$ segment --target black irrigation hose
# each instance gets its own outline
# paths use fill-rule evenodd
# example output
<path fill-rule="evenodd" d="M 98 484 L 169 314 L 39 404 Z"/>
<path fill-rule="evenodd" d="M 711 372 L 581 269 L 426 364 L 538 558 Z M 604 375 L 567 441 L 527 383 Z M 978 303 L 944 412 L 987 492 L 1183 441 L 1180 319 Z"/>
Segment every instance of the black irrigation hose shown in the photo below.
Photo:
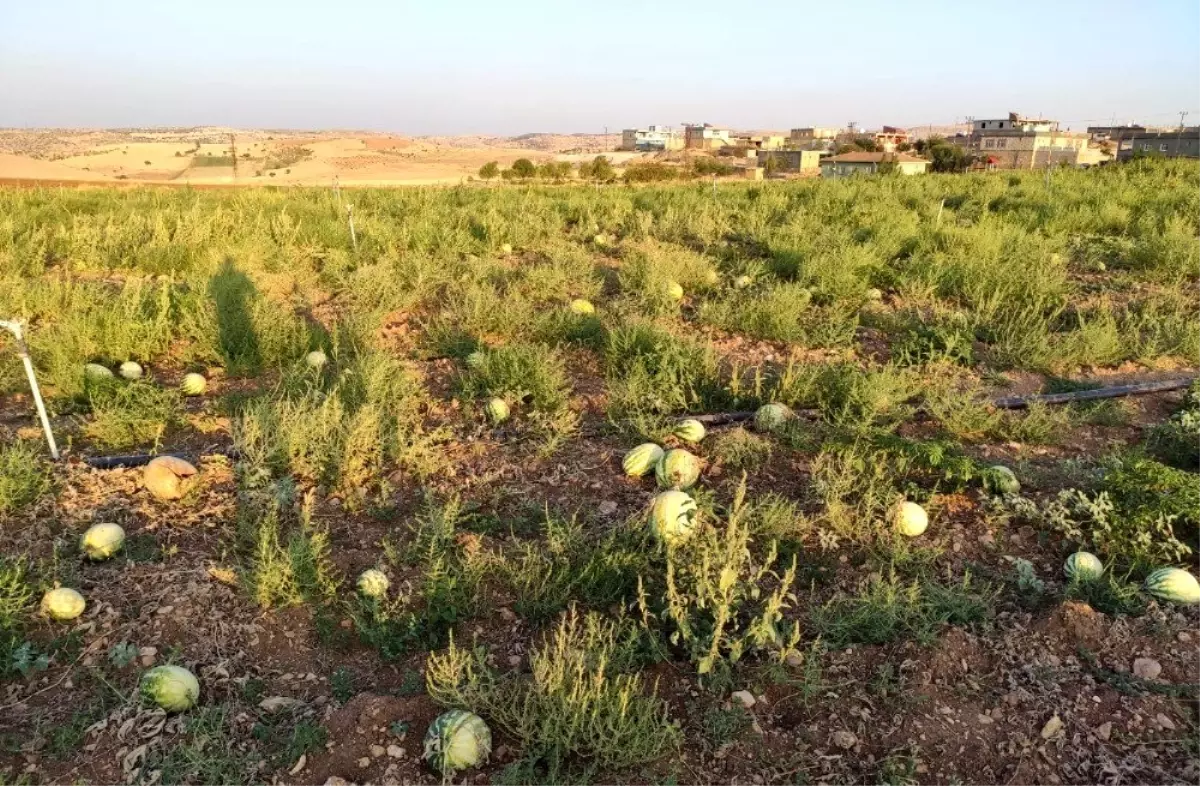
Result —
<path fill-rule="evenodd" d="M 1083 401 L 1089 401 L 1177 390 L 1186 388 L 1196 381 L 1196 376 L 1179 379 L 1156 381 L 1054 394 L 1040 394 L 999 398 L 992 401 L 993 406 L 1000 409 L 1023 409 L 1034 403 L 1038 403 L 1050 405 Z"/>

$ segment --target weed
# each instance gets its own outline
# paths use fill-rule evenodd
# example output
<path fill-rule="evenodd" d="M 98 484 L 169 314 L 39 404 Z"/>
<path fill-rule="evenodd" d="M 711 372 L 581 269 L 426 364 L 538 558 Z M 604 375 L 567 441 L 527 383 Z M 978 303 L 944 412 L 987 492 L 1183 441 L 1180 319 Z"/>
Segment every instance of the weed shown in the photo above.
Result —
<path fill-rule="evenodd" d="M 346 667 L 340 667 L 333 672 L 330 678 L 330 690 L 335 700 L 341 703 L 345 703 L 357 693 L 355 685 L 356 679 L 354 673 Z"/>
<path fill-rule="evenodd" d="M 35 501 L 51 489 L 50 465 L 38 448 L 26 441 L 14 441 L 6 445 L 0 447 L 0 514 L 12 513 Z"/>
<path fill-rule="evenodd" d="M 705 710 L 700 720 L 702 733 L 706 741 L 714 748 L 719 748 L 735 741 L 751 727 L 753 720 L 752 716 L 739 704 L 735 702 L 727 708 L 719 706 L 712 706 Z"/>
<path fill-rule="evenodd" d="M 1127 576 L 1123 577 L 1117 576 L 1110 570 L 1098 577 L 1076 577 L 1070 581 L 1064 592 L 1066 598 L 1082 601 L 1097 610 L 1110 615 L 1140 616 L 1145 610 L 1146 604 L 1138 585 L 1127 580 Z"/>
<path fill-rule="evenodd" d="M 975 587 L 968 573 L 960 582 L 945 585 L 919 579 L 905 585 L 892 571 L 886 577 L 872 576 L 857 595 L 837 597 L 813 612 L 812 619 L 813 628 L 829 646 L 837 648 L 852 644 L 881 644 L 902 638 L 911 638 L 923 644 L 933 643 L 942 624 L 966 625 L 983 621 L 990 615 L 993 592 L 988 586 Z"/>
<path fill-rule="evenodd" d="M 711 454 L 714 462 L 735 471 L 752 471 L 766 464 L 771 458 L 774 444 L 771 440 L 740 427 L 735 427 L 722 432 L 712 439 Z"/>
<path fill-rule="evenodd" d="M 83 428 L 85 435 L 104 447 L 120 449 L 143 445 L 157 447 L 167 428 L 176 421 L 180 395 L 173 390 L 165 389 L 149 382 L 138 381 L 126 383 L 114 380 L 110 382 L 102 380 L 101 383 L 91 383 L 86 387 L 91 416 Z"/>
<path fill-rule="evenodd" d="M 648 693 L 641 676 L 620 673 L 616 665 L 626 659 L 621 653 L 629 621 L 612 622 L 597 615 L 580 615 L 571 610 L 530 655 L 530 676 L 496 674 L 487 667 L 484 653 L 451 646 L 445 653 L 431 653 L 426 667 L 427 691 L 440 704 L 479 711 L 517 741 L 528 764 L 544 772 L 543 782 L 557 782 L 572 765 L 582 762 L 603 768 L 619 768 L 652 760 L 679 744 L 680 730 L 669 718 L 666 703 Z"/>
<path fill-rule="evenodd" d="M 467 370 L 459 380 L 463 394 L 471 398 L 498 397 L 544 412 L 557 412 L 566 406 L 569 389 L 561 356 L 549 347 L 535 345 L 513 345 L 494 349 L 484 353 L 480 362 Z"/>

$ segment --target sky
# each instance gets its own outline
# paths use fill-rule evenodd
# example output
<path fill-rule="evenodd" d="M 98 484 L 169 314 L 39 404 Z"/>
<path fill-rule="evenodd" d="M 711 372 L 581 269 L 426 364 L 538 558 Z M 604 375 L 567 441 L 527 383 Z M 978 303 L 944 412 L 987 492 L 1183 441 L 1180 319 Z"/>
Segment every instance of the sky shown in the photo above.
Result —
<path fill-rule="evenodd" d="M 1010 111 L 1053 117 L 1074 128 L 1116 120 L 1171 125 L 1188 109 L 1188 124 L 1200 123 L 1200 3 L 1195 0 L 1036 0 L 856 0 L 852 3 L 766 0 L 743 6 L 730 0 L 610 0 L 584 3 L 573 0 L 285 0 L 36 0 L 0 0 L 0 127 L 128 127 L 220 125 L 260 128 L 381 130 L 414 135 L 594 132 L 654 124 L 708 122 L 743 129 L 787 129 L 800 126 L 948 125 L 967 117 L 1003 117 Z"/>

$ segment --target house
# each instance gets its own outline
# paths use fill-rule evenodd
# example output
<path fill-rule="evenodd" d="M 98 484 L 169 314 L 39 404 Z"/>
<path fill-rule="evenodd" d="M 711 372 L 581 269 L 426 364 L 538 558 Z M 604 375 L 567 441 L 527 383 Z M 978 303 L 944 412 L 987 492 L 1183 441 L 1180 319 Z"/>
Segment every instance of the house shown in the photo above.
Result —
<path fill-rule="evenodd" d="M 684 138 L 675 128 L 667 126 L 652 125 L 645 129 L 626 129 L 622 131 L 622 140 L 621 149 L 629 151 L 654 151 L 683 149 L 684 143 Z"/>
<path fill-rule="evenodd" d="M 775 172 L 791 172 L 814 175 L 818 173 L 820 160 L 825 153 L 818 150 L 761 150 L 756 151 L 758 167 L 770 169 Z"/>
<path fill-rule="evenodd" d="M 790 147 L 798 149 L 812 149 L 831 146 L 838 135 L 840 129 L 819 127 L 792 128 L 787 142 Z"/>
<path fill-rule="evenodd" d="M 1088 134 L 1060 131 L 1058 121 L 1039 118 L 1027 118 L 1011 112 L 1007 119 L 975 120 L 969 142 L 970 149 L 985 158 L 990 167 L 1002 169 L 1031 169 L 1063 164 L 1075 166 L 1087 160 Z"/>
<path fill-rule="evenodd" d="M 768 135 L 756 135 L 738 136 L 733 138 L 733 144 L 755 150 L 779 150 L 784 148 L 787 138 L 781 135 Z"/>
<path fill-rule="evenodd" d="M 1088 126 L 1086 132 L 1092 142 L 1101 143 L 1109 141 L 1118 141 L 1135 133 L 1147 131 L 1146 127 L 1139 125 L 1119 125 L 1115 126 Z"/>
<path fill-rule="evenodd" d="M 872 137 L 878 146 L 885 152 L 895 152 L 898 145 L 909 142 L 909 134 L 905 130 L 898 128 L 884 125 L 881 130 L 873 133 Z"/>
<path fill-rule="evenodd" d="M 851 152 L 826 158 L 819 163 L 821 176 L 827 178 L 835 178 L 877 173 L 881 168 L 889 169 L 893 167 L 899 173 L 905 175 L 924 174 L 931 162 L 929 160 L 909 155 L 905 153 L 869 152 Z"/>
<path fill-rule="evenodd" d="M 1200 125 L 1171 131 L 1159 132 L 1144 131 L 1135 133 L 1123 139 L 1117 152 L 1117 160 L 1122 161 L 1128 160 L 1136 154 L 1147 155 L 1158 155 L 1167 157 L 1200 158 Z"/>
<path fill-rule="evenodd" d="M 717 127 L 706 123 L 701 125 L 691 124 L 685 126 L 684 147 L 688 149 L 695 149 L 714 150 L 732 144 L 728 129 Z"/>

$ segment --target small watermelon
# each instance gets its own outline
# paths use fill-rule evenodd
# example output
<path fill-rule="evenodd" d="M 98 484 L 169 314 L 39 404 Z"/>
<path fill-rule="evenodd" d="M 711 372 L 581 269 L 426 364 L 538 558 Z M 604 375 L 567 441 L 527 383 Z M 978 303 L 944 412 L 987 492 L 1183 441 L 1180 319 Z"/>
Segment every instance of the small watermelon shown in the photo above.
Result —
<path fill-rule="evenodd" d="M 81 537 L 80 544 L 80 549 L 89 559 L 98 561 L 110 558 L 122 547 L 125 537 L 124 529 L 115 523 L 99 523 L 88 528 Z"/>
<path fill-rule="evenodd" d="M 719 283 L 720 277 L 719 273 L 715 270 L 710 269 L 706 272 L 705 279 L 706 283 L 710 285 L 715 285 Z"/>
<path fill-rule="evenodd" d="M 753 284 L 753 280 L 751 276 L 747 275 L 740 275 L 734 279 L 734 285 L 735 289 L 745 289 L 749 287 Z"/>
<path fill-rule="evenodd" d="M 1146 578 L 1145 585 L 1147 592 L 1157 598 L 1181 605 L 1192 605 L 1200 603 L 1200 582 L 1189 572 L 1179 568 L 1169 567 L 1156 570 Z"/>
<path fill-rule="evenodd" d="M 657 464 L 655 469 L 657 481 L 660 487 L 668 489 L 687 489 L 694 485 L 700 476 L 701 462 L 696 456 L 685 450 L 676 448 L 665 452 Z"/>
<path fill-rule="evenodd" d="M 155 498 L 163 500 L 174 500 L 182 498 L 195 482 L 198 471 L 194 465 L 182 459 L 172 456 L 159 456 L 150 461 L 143 470 L 143 484 Z"/>
<path fill-rule="evenodd" d="M 315 369 L 321 369 L 327 364 L 327 356 L 322 350 L 314 350 L 307 353 L 305 358 L 305 362 L 308 367 Z"/>
<path fill-rule="evenodd" d="M 174 665 L 163 665 L 152 668 L 144 674 L 140 682 L 140 693 L 146 700 L 155 704 L 167 712 L 180 712 L 188 710 L 196 704 L 200 693 L 200 684 L 194 674 L 186 668 Z"/>
<path fill-rule="evenodd" d="M 437 717 L 428 729 L 424 741 L 424 757 L 436 770 L 447 774 L 473 767 L 486 762 L 491 752 L 492 740 L 490 729 L 479 716 L 466 710 L 449 710 Z"/>
<path fill-rule="evenodd" d="M 894 519 L 894 523 L 898 532 L 907 537 L 917 537 L 926 531 L 928 524 L 928 516 L 923 507 L 914 502 L 906 501 L 897 507 Z"/>
<path fill-rule="evenodd" d="M 881 301 L 885 295 L 879 288 L 869 288 L 866 292 L 867 299 L 871 301 Z"/>
<path fill-rule="evenodd" d="M 684 296 L 684 291 L 682 286 L 677 282 L 673 281 L 669 281 L 666 287 L 666 292 L 671 299 L 676 301 L 681 300 Z"/>
<path fill-rule="evenodd" d="M 625 474 L 632 477 L 641 477 L 654 470 L 664 453 L 661 447 L 653 443 L 644 443 L 627 452 L 622 463 Z"/>
<path fill-rule="evenodd" d="M 199 396 L 203 394 L 207 387 L 207 382 L 204 376 L 198 373 L 193 372 L 185 375 L 180 384 L 180 388 L 183 394 L 190 397 Z"/>
<path fill-rule="evenodd" d="M 697 419 L 689 418 L 680 421 L 674 428 L 672 432 L 674 436 L 683 441 L 693 444 L 701 442 L 706 435 L 706 430 L 703 424 Z"/>
<path fill-rule="evenodd" d="M 74 589 L 60 587 L 49 591 L 44 596 L 41 603 L 41 611 L 53 620 L 60 621 L 67 621 L 74 620 L 82 614 L 86 607 L 86 602 L 82 595 Z"/>
<path fill-rule="evenodd" d="M 684 491 L 672 490 L 658 494 L 652 502 L 650 513 L 650 524 L 653 535 L 663 543 L 674 544 L 686 539 L 693 534 L 698 510 L 694 499 Z"/>
<path fill-rule="evenodd" d="M 778 403 L 771 403 L 762 406 L 755 412 L 754 423 L 757 430 L 765 432 L 774 432 L 794 417 L 794 413 L 786 405 Z"/>
<path fill-rule="evenodd" d="M 1104 571 L 1103 563 L 1094 555 L 1085 551 L 1079 551 L 1069 555 L 1064 564 L 1064 574 L 1070 579 L 1088 580 L 1100 577 Z"/>
<path fill-rule="evenodd" d="M 996 465 L 988 468 L 984 474 L 983 480 L 985 488 L 994 493 L 1001 494 L 1016 494 L 1020 492 L 1021 486 L 1014 472 L 1006 466 Z"/>
<path fill-rule="evenodd" d="M 489 400 L 486 406 L 486 412 L 489 419 L 494 423 L 498 424 L 508 419 L 510 415 L 510 410 L 508 404 L 501 398 L 496 397 Z"/>
<path fill-rule="evenodd" d="M 513 250 L 513 246 L 509 243 L 505 243 L 501 245 L 501 252 L 504 254 L 511 254 Z"/>
<path fill-rule="evenodd" d="M 93 382 L 108 379 L 112 379 L 114 376 L 113 372 L 105 366 L 98 363 L 87 363 L 84 368 L 84 376 L 86 380 Z"/>
<path fill-rule="evenodd" d="M 571 302 L 569 307 L 571 312 L 581 316 L 594 314 L 595 309 L 592 303 L 585 299 L 576 299 Z"/>
<path fill-rule="evenodd" d="M 118 374 L 123 378 L 127 380 L 136 380 L 141 378 L 144 372 L 143 367 L 138 363 L 132 360 L 121 363 L 118 369 Z"/>
<path fill-rule="evenodd" d="M 382 571 L 372 568 L 361 573 L 357 580 L 357 589 L 365 597 L 378 599 L 385 597 L 390 586 L 390 581 Z"/>

